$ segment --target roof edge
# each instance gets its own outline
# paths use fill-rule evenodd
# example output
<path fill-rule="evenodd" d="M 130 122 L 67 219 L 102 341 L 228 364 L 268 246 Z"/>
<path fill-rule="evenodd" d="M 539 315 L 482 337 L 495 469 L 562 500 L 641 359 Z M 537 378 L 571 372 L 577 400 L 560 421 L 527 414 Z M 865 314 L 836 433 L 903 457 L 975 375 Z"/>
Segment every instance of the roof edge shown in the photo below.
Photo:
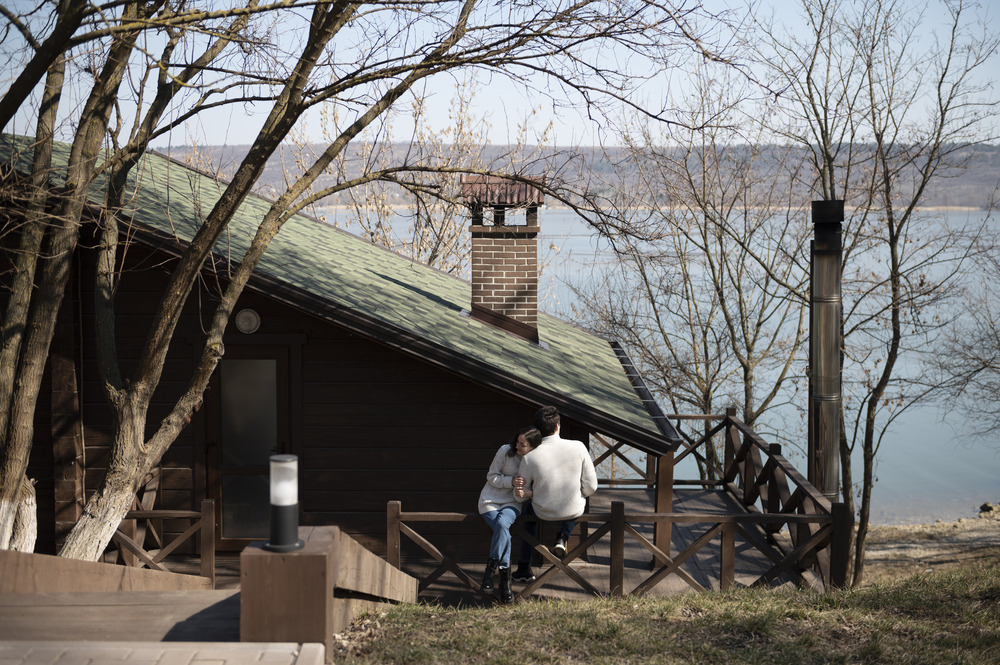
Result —
<path fill-rule="evenodd" d="M 538 404 L 554 404 L 565 415 L 582 424 L 626 441 L 632 446 L 656 455 L 674 451 L 680 439 L 668 421 L 666 425 L 676 438 L 676 442 L 664 435 L 662 422 L 653 417 L 656 430 L 644 428 L 555 393 L 542 386 L 519 379 L 484 363 L 457 355 L 453 352 L 384 321 L 371 319 L 363 314 L 318 298 L 280 280 L 258 268 L 253 271 L 246 286 L 251 290 L 322 319 L 336 323 L 368 338 L 471 380 L 485 374 L 493 378 L 492 389 L 522 399 L 526 397 Z M 187 242 L 144 224 L 139 224 L 134 228 L 133 239 L 176 256 L 182 252 Z M 649 413 L 650 405 L 640 396 Z"/>
<path fill-rule="evenodd" d="M 660 431 L 674 450 L 683 440 L 664 413 L 648 388 L 624 349 L 618 341 L 610 339 L 609 343 L 614 351 L 636 393 Z"/>

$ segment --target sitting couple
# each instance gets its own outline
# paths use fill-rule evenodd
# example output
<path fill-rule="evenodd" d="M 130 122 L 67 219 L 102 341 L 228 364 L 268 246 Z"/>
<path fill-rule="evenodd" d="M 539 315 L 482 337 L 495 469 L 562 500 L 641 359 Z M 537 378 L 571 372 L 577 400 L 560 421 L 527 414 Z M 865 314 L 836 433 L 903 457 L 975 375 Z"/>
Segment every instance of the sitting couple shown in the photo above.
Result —
<path fill-rule="evenodd" d="M 500 581 L 499 596 L 502 603 L 512 602 L 511 580 L 527 583 L 536 579 L 530 566 L 533 547 L 522 540 L 517 571 L 512 575 L 510 569 L 511 537 L 509 529 L 520 513 L 522 504 L 527 503 L 525 513 L 546 521 L 560 522 L 553 552 L 560 557 L 565 556 L 567 542 L 577 520 L 585 511 L 587 498 L 597 490 L 597 476 L 589 451 L 581 441 L 564 439 L 559 436 L 560 417 L 556 407 L 548 406 L 537 410 L 534 419 L 535 426 L 521 430 L 513 442 L 500 448 L 495 456 L 479 499 L 479 511 L 493 532 L 488 560 L 481 587 L 484 593 L 492 593 L 494 575 L 499 571 Z M 537 538 L 537 522 L 524 525 L 528 533 Z"/>

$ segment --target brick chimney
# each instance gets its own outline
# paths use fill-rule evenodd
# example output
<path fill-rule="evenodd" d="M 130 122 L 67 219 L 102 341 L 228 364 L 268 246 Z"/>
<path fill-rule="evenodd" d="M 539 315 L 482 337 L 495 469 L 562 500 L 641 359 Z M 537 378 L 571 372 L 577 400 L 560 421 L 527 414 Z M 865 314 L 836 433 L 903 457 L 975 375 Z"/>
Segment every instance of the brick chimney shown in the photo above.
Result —
<path fill-rule="evenodd" d="M 533 342 L 538 342 L 537 319 L 538 285 L 538 206 L 544 202 L 544 194 L 529 183 L 509 180 L 493 176 L 465 176 L 462 180 L 463 195 L 471 211 L 472 261 L 472 317 L 495 326 Z M 507 225 L 505 218 L 506 209 L 527 207 L 525 225 Z M 483 214 L 488 207 L 492 212 L 491 224 L 487 224 Z"/>

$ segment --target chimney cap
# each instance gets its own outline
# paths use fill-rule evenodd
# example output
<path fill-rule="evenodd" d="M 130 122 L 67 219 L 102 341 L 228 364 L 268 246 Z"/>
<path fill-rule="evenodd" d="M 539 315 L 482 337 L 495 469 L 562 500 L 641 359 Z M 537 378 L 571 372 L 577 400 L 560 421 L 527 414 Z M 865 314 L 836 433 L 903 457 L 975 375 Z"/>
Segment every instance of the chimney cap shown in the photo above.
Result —
<path fill-rule="evenodd" d="M 543 183 L 543 179 L 522 179 L 516 180 L 500 176 L 480 175 L 463 175 L 461 180 L 463 197 L 471 203 L 487 206 L 508 206 L 513 207 L 539 205 L 544 203 L 544 193 L 530 182 Z"/>

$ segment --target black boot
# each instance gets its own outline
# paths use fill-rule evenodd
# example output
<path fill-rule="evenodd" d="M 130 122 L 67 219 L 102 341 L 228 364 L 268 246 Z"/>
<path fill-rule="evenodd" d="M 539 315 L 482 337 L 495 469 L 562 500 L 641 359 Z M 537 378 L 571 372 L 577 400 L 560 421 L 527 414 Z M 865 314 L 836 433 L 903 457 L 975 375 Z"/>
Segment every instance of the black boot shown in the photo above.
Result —
<path fill-rule="evenodd" d="M 492 593 L 494 589 L 493 578 L 498 566 L 499 562 L 497 559 L 489 559 L 486 566 L 481 586 L 481 593 Z"/>
<path fill-rule="evenodd" d="M 530 566 L 531 563 L 519 562 L 517 570 L 513 573 L 512 577 L 513 581 L 521 583 L 530 583 L 536 579 Z"/>
<path fill-rule="evenodd" d="M 501 603 L 508 604 L 513 601 L 513 595 L 511 587 L 511 571 L 509 567 L 507 568 L 499 568 L 500 575 L 499 596 Z"/>

